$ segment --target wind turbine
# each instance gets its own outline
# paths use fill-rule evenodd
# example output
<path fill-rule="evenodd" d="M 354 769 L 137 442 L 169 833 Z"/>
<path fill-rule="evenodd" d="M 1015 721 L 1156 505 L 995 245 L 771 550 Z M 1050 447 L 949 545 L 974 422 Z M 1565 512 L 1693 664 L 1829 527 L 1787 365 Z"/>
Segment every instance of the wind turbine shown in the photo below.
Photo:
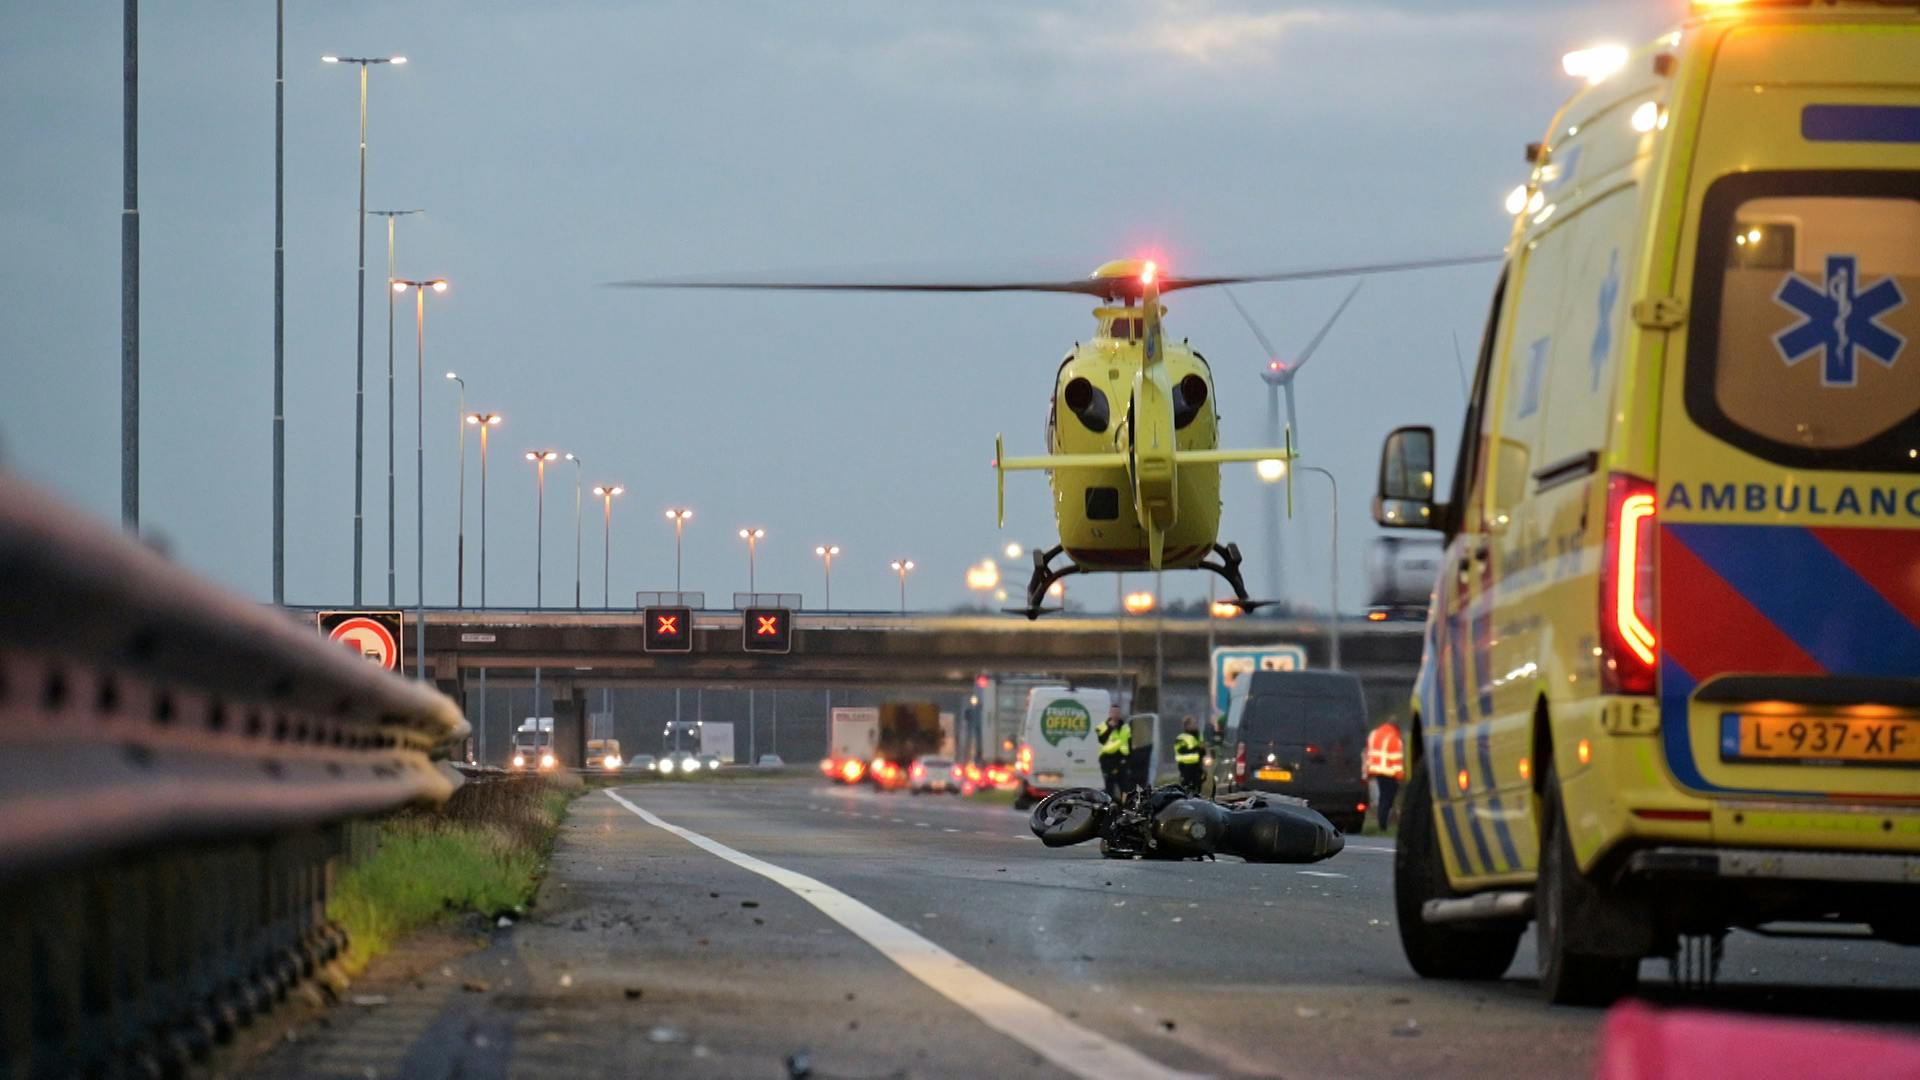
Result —
<path fill-rule="evenodd" d="M 1280 419 L 1280 391 L 1285 391 L 1286 425 L 1292 439 L 1299 440 L 1293 382 L 1362 287 L 1364 280 L 1355 284 L 1297 357 L 1290 361 L 1284 359 L 1230 287 L 1222 289 L 1265 353 L 1267 361 L 1260 374 L 1268 387 L 1268 445 L 1279 445 L 1282 438 Z M 1278 601 L 1285 598 L 1281 555 L 1280 524 L 1280 496 L 1277 486 L 1269 483 L 1265 500 L 1266 529 L 1268 538 L 1269 595 Z"/>

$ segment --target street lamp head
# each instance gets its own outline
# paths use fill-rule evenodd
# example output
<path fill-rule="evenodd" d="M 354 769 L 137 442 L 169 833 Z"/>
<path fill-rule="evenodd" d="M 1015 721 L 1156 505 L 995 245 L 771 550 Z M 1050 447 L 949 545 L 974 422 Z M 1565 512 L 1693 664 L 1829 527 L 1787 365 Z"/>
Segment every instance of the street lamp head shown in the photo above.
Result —
<path fill-rule="evenodd" d="M 764 528 L 754 527 L 756 528 L 743 528 L 739 530 L 738 534 L 740 538 L 745 539 L 757 540 L 765 537 L 766 533 Z"/>
<path fill-rule="evenodd" d="M 914 569 L 915 565 L 913 561 L 909 560 L 895 560 L 890 565 L 893 570 L 903 574 Z"/>
<path fill-rule="evenodd" d="M 404 65 L 408 62 L 408 58 L 404 56 L 398 56 L 391 58 L 390 62 L 396 65 Z"/>
<path fill-rule="evenodd" d="M 445 373 L 445 379 L 453 381 L 458 381 L 460 377 L 458 376 L 456 372 L 450 370 Z"/>
<path fill-rule="evenodd" d="M 472 412 L 467 415 L 466 420 L 469 424 L 490 426 L 499 424 L 502 419 L 501 415 L 496 413 Z"/>
<path fill-rule="evenodd" d="M 550 450 L 542 451 L 529 451 L 525 453 L 526 460 L 540 462 L 550 462 L 559 459 L 558 452 Z"/>
<path fill-rule="evenodd" d="M 340 57 L 333 55 L 324 55 L 321 59 L 323 63 L 336 64 L 340 62 Z"/>
<path fill-rule="evenodd" d="M 568 452 L 564 454 L 564 458 L 569 461 L 578 461 L 580 460 L 573 452 Z"/>
<path fill-rule="evenodd" d="M 1021 545 L 1017 543 L 1009 543 L 1004 549 L 1006 557 L 1010 559 L 1018 559 L 1022 557 L 1023 553 L 1023 549 Z"/>
<path fill-rule="evenodd" d="M 1262 481 L 1269 483 L 1277 482 L 1286 476 L 1288 465 L 1284 459 L 1267 458 L 1259 460 L 1256 464 L 1256 473 Z"/>
<path fill-rule="evenodd" d="M 409 287 L 409 282 L 396 279 L 392 281 L 391 286 L 392 290 L 396 293 L 405 293 Z"/>
<path fill-rule="evenodd" d="M 435 279 L 431 284 L 431 288 L 437 293 L 444 293 L 449 287 L 448 282 L 444 279 Z"/>
<path fill-rule="evenodd" d="M 816 555 L 824 557 L 831 556 L 837 556 L 841 550 L 837 545 L 823 545 L 816 547 Z"/>

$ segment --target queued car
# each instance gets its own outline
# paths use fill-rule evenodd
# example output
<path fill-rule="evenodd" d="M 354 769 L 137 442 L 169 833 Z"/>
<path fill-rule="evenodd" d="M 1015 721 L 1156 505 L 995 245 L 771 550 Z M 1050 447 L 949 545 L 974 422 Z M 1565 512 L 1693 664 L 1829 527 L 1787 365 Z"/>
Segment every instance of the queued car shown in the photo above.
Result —
<path fill-rule="evenodd" d="M 718 770 L 722 764 L 722 760 L 715 754 L 703 753 L 696 756 L 696 760 L 703 771 L 709 771 Z"/>
<path fill-rule="evenodd" d="M 588 740 L 586 752 L 586 764 L 588 768 L 611 772 L 617 772 L 622 768 L 623 761 L 620 751 L 620 745 L 617 739 L 608 738 Z"/>
<path fill-rule="evenodd" d="M 629 759 L 626 763 L 625 768 L 630 771 L 649 772 L 657 771 L 658 760 L 654 755 L 646 754 L 638 754 Z"/>
<path fill-rule="evenodd" d="M 875 758 L 867 768 L 867 775 L 877 790 L 886 791 L 899 790 L 907 787 L 909 783 L 909 769 L 884 758 Z"/>
<path fill-rule="evenodd" d="M 702 771 L 703 767 L 694 753 L 690 751 L 674 751 L 659 760 L 658 771 L 664 776 L 684 775 L 692 772 Z"/>
<path fill-rule="evenodd" d="M 950 758 L 927 756 L 922 756 L 914 759 L 908 771 L 908 788 L 912 794 L 939 792 L 959 795 L 965 782 L 965 771 Z"/>

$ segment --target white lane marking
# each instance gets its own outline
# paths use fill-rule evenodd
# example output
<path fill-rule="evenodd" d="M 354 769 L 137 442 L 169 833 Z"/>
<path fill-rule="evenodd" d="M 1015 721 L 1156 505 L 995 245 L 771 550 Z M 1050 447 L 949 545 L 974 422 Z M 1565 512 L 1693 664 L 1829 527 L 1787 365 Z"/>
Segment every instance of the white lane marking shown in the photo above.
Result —
<path fill-rule="evenodd" d="M 609 789 L 608 796 L 645 821 L 735 865 L 766 878 L 791 891 L 879 951 L 901 969 L 991 1027 L 1042 1056 L 1067 1073 L 1088 1080 L 1199 1080 L 1204 1075 L 1171 1070 L 1132 1048 L 1075 1024 L 1039 1001 L 1004 984 L 858 900 L 815 879 L 748 855 L 690 830 L 671 824 Z"/>
<path fill-rule="evenodd" d="M 943 827 L 942 830 L 944 833 L 955 834 L 960 833 L 959 829 L 948 827 Z"/>
<path fill-rule="evenodd" d="M 915 822 L 914 825 L 919 828 L 930 828 L 929 824 L 925 822 Z"/>
<path fill-rule="evenodd" d="M 1365 846 L 1348 844 L 1343 850 L 1371 854 L 1392 855 L 1397 851 L 1394 847 Z"/>
<path fill-rule="evenodd" d="M 1302 875 L 1319 877 L 1324 878 L 1346 878 L 1348 875 L 1342 873 L 1310 870 L 1298 870 L 1297 873 Z"/>

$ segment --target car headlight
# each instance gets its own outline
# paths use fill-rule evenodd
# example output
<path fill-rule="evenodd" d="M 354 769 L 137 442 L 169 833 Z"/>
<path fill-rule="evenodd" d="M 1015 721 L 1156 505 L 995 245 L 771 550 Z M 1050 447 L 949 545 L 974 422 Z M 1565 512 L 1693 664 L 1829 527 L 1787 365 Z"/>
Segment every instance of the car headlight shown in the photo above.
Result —
<path fill-rule="evenodd" d="M 550 769 L 556 766 L 556 757 L 551 753 L 544 753 L 540 760 L 540 767 L 543 769 Z"/>
<path fill-rule="evenodd" d="M 517 753 L 512 757 L 512 765 L 515 767 L 524 767 L 526 762 L 523 754 Z"/>
<path fill-rule="evenodd" d="M 709 769 L 717 769 L 721 766 L 718 760 L 707 762 Z"/>
<path fill-rule="evenodd" d="M 618 755 L 610 754 L 605 757 L 604 762 L 605 767 L 610 770 L 619 768 L 621 764 L 621 759 Z"/>

